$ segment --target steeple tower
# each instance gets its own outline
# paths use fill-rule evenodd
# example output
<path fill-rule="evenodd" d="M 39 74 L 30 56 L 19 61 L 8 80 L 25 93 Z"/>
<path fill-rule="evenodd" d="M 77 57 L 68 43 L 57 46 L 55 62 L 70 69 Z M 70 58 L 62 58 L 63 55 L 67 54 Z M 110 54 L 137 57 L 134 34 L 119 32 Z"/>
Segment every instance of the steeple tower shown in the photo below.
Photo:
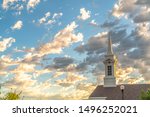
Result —
<path fill-rule="evenodd" d="M 116 87 L 116 73 L 115 68 L 116 70 L 116 64 L 117 60 L 115 55 L 114 54 L 112 48 L 112 43 L 110 35 L 110 32 L 108 35 L 108 45 L 107 54 L 105 56 L 105 60 L 103 62 L 105 66 L 105 72 L 104 83 L 104 87 Z"/>

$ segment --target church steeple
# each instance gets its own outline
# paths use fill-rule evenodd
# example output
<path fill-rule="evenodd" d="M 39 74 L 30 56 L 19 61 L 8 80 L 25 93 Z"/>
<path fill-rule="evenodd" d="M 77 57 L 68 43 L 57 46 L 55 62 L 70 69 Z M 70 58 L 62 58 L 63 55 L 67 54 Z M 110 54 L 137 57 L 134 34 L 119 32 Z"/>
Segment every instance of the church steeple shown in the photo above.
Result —
<path fill-rule="evenodd" d="M 112 48 L 112 44 L 110 34 L 109 32 L 108 37 L 108 45 L 107 54 L 105 56 L 105 60 L 103 61 L 105 66 L 105 72 L 104 83 L 104 87 L 116 87 L 116 70 L 115 72 L 116 68 L 116 61 L 117 61 L 116 57 L 113 52 Z"/>
<path fill-rule="evenodd" d="M 112 43 L 110 33 L 109 31 L 108 38 L 108 44 L 107 55 L 112 55 L 113 53 L 112 47 Z"/>

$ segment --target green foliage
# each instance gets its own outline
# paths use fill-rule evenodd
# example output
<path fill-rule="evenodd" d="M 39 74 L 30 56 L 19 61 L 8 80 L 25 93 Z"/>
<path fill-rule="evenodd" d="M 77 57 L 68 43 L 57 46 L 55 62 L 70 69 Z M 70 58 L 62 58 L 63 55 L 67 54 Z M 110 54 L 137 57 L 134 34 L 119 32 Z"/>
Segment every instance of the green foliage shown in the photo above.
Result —
<path fill-rule="evenodd" d="M 12 92 L 8 92 L 4 97 L 3 99 L 6 100 L 19 100 L 20 98 L 21 91 L 20 93 Z"/>
<path fill-rule="evenodd" d="M 150 90 L 149 90 L 145 92 L 143 90 L 141 93 L 140 99 L 145 100 L 150 100 Z"/>
<path fill-rule="evenodd" d="M 0 97 L 0 100 L 17 100 L 21 99 L 21 94 L 22 92 L 17 93 L 16 91 L 11 91 L 7 93 L 3 96 L 1 96 Z M 0 96 L 1 95 L 1 87 L 0 89 Z"/>

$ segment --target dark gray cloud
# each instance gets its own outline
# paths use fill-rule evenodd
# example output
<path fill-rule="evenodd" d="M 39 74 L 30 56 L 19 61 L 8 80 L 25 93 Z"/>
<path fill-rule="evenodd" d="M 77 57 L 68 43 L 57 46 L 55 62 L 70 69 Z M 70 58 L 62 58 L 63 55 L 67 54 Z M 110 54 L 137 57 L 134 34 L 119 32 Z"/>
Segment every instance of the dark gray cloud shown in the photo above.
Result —
<path fill-rule="evenodd" d="M 74 62 L 74 59 L 70 57 L 57 57 L 53 59 L 53 64 L 51 65 L 46 66 L 46 68 L 53 69 L 62 69 L 66 67 Z"/>
<path fill-rule="evenodd" d="M 76 51 L 80 53 L 87 53 L 87 56 L 82 63 L 79 64 L 77 68 L 82 68 L 82 70 L 87 70 L 88 67 L 88 71 L 90 68 L 90 72 L 95 76 L 97 76 L 101 74 L 101 76 L 103 72 L 101 71 L 104 71 L 104 67 L 103 63 L 105 52 L 106 54 L 107 42 L 108 37 L 107 33 L 101 33 L 97 34 L 97 35 L 90 38 L 87 43 L 83 45 L 79 45 L 79 46 L 75 48 Z M 115 43 L 119 43 L 123 44 L 121 42 L 124 41 L 123 43 L 125 45 L 121 45 L 119 48 L 122 50 L 125 50 L 122 48 L 126 48 L 128 44 L 128 42 L 126 30 L 121 30 L 117 31 L 111 31 L 110 34 L 114 45 Z M 117 53 L 117 50 L 119 53 L 119 49 L 118 49 L 114 47 L 115 52 Z M 129 43 L 133 44 L 130 42 L 129 42 Z"/>
<path fill-rule="evenodd" d="M 75 52 L 76 51 L 80 53 L 84 53 L 87 52 L 87 54 L 100 53 L 104 50 L 102 49 L 106 47 L 106 43 L 107 39 L 106 41 L 107 35 L 107 33 L 101 34 L 100 33 L 90 38 L 87 43 L 83 45 L 79 45 L 79 46 L 75 48 Z"/>
<path fill-rule="evenodd" d="M 134 22 L 137 23 L 149 22 L 150 20 L 150 12 L 144 11 L 146 12 L 136 15 L 133 19 Z"/>
<path fill-rule="evenodd" d="M 119 24 L 119 20 L 117 19 L 116 19 L 112 21 L 106 21 L 100 26 L 103 28 L 111 28 L 115 27 Z"/>
<path fill-rule="evenodd" d="M 135 4 L 139 5 L 143 5 L 150 6 L 150 0 L 137 0 Z"/>
<path fill-rule="evenodd" d="M 105 33 L 99 34 L 101 33 L 97 34 L 97 35 L 90 38 L 87 43 L 83 45 L 79 45 L 79 46 L 75 48 L 75 52 L 76 51 L 80 53 L 87 53 L 88 55 L 92 54 L 96 54 L 97 55 L 93 57 L 91 56 L 92 57 L 91 60 L 92 59 L 94 62 L 95 58 L 96 60 L 98 55 L 106 52 L 107 45 L 107 41 L 108 37 L 107 33 Z M 129 39 L 126 32 L 126 29 L 122 30 L 115 30 L 110 32 L 110 33 L 112 40 L 113 44 L 120 43 L 120 48 L 118 48 L 124 50 L 130 48 L 128 47 L 132 47 L 132 46 L 134 42 L 133 42 L 134 40 Z M 89 59 L 91 58 L 87 58 L 88 59 Z"/>
<path fill-rule="evenodd" d="M 76 68 L 76 71 L 82 72 L 87 70 L 88 69 L 88 65 L 86 61 L 80 63 L 76 66 L 75 70 Z"/>

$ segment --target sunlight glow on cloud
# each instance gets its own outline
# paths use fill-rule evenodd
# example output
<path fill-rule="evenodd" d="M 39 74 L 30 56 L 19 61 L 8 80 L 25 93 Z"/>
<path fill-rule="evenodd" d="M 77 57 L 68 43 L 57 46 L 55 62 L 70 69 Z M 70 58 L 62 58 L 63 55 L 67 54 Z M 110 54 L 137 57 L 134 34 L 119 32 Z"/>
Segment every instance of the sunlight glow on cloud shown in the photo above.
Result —
<path fill-rule="evenodd" d="M 40 2 L 40 0 L 29 0 L 27 6 L 28 11 L 30 8 L 35 8 L 35 6 L 37 6 Z"/>
<path fill-rule="evenodd" d="M 67 77 L 65 79 L 61 80 L 57 80 L 57 84 L 63 86 L 63 87 L 67 87 L 71 85 L 73 85 L 78 82 L 81 81 L 88 79 L 83 76 L 78 74 L 72 73 L 67 73 Z"/>
<path fill-rule="evenodd" d="M 0 41 L 0 51 L 3 52 L 4 51 L 12 45 L 13 42 L 14 44 L 15 40 L 15 39 L 11 37 L 7 38 L 4 38 L 3 41 Z"/>
<path fill-rule="evenodd" d="M 71 22 L 73 23 L 67 25 L 64 29 L 60 31 L 54 36 L 54 40 L 51 42 L 47 43 L 43 45 L 38 49 L 38 53 L 43 56 L 43 55 L 55 53 L 61 53 L 63 48 L 68 47 L 72 44 L 77 42 L 82 41 L 83 37 L 82 33 L 79 33 L 75 34 L 74 31 L 78 26 L 75 22 Z"/>

